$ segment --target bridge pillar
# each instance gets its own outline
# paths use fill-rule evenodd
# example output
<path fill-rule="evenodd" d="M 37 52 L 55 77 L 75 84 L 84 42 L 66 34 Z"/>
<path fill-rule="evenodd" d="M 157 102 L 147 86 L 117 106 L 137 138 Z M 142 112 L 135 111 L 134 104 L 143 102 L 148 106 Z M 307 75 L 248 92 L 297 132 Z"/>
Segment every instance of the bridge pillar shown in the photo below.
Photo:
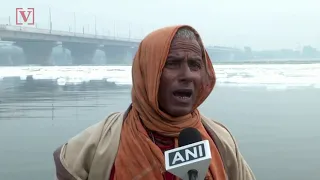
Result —
<path fill-rule="evenodd" d="M 13 65 L 12 58 L 10 54 L 8 53 L 0 53 L 0 65 Z"/>
<path fill-rule="evenodd" d="M 22 48 L 25 56 L 26 64 L 46 65 L 51 65 L 54 63 L 50 61 L 50 58 L 52 50 L 53 47 L 56 46 L 56 43 L 51 41 L 16 41 L 15 45 L 16 45 Z"/>
<path fill-rule="evenodd" d="M 81 43 L 77 43 L 63 42 L 63 47 L 64 47 L 70 50 L 72 58 L 72 64 L 76 65 L 91 64 L 93 63 L 93 58 L 96 51 L 98 45 L 92 44 Z"/>
<path fill-rule="evenodd" d="M 110 46 L 105 45 L 103 48 L 104 53 L 105 51 L 106 60 L 107 64 L 130 64 L 132 63 L 133 55 L 131 54 L 135 54 L 135 52 L 131 52 L 133 48 L 129 47 L 121 46 Z"/>

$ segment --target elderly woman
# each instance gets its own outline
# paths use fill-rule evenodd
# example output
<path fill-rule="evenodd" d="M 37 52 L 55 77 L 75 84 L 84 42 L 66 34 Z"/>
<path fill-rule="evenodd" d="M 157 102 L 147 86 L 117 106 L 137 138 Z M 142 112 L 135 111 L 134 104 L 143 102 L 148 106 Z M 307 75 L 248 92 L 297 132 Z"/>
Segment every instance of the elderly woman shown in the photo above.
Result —
<path fill-rule="evenodd" d="M 88 128 L 70 140 L 54 152 L 54 159 L 56 167 L 56 175 L 58 180 L 101 180 L 112 179 L 122 180 L 137 179 L 146 180 L 172 180 L 177 178 L 165 170 L 164 151 L 177 147 L 177 138 L 181 130 L 188 127 L 196 128 L 200 133 L 203 140 L 209 140 L 212 159 L 205 179 L 220 180 L 251 180 L 255 179 L 251 170 L 241 154 L 233 137 L 226 127 L 200 114 L 197 108 L 210 94 L 216 81 L 213 67 L 199 35 L 196 30 L 189 26 L 175 26 L 160 29 L 153 32 L 143 39 L 134 59 L 132 69 L 132 103 L 126 111 L 113 113 L 104 120 Z"/>

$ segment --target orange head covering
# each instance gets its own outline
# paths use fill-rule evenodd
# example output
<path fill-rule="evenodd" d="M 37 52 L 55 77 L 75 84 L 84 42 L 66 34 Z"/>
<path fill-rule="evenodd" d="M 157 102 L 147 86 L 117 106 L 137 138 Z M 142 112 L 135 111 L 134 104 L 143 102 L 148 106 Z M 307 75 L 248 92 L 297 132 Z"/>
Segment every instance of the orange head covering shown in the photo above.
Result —
<path fill-rule="evenodd" d="M 198 129 L 201 134 L 203 139 L 209 140 L 211 148 L 212 158 L 207 177 L 211 177 L 216 180 L 225 180 L 226 178 L 221 158 L 217 149 L 213 141 L 206 131 L 201 122 L 200 114 L 197 108 L 209 95 L 215 84 L 215 73 L 208 55 L 201 41 L 200 44 L 203 50 L 203 55 L 205 63 L 205 70 L 202 84 L 193 112 L 183 117 L 172 117 L 159 109 L 158 98 L 158 92 L 162 70 L 164 66 L 169 52 L 172 39 L 178 30 L 183 27 L 187 27 L 194 31 L 195 35 L 200 38 L 197 32 L 191 26 L 174 26 L 160 29 L 155 31 L 150 34 L 142 41 L 134 59 L 132 69 L 132 78 L 133 82 L 132 95 L 132 108 L 124 122 L 121 134 L 120 143 L 117 156 L 115 162 L 115 179 L 119 180 L 130 179 L 143 179 L 147 180 L 152 179 L 163 179 L 163 173 L 165 170 L 164 156 L 158 146 L 152 142 L 144 126 L 150 130 L 166 136 L 177 138 L 181 130 L 187 127 L 193 127 Z"/>

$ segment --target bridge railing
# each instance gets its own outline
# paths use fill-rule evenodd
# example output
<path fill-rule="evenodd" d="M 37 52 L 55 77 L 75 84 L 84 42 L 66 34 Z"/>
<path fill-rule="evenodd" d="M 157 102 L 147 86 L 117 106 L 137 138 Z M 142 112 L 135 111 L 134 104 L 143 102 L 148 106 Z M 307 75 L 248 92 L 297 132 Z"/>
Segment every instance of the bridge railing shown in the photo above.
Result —
<path fill-rule="evenodd" d="M 15 26 L 3 24 L 0 24 L 0 30 L 11 31 L 29 32 L 30 33 L 48 34 L 63 36 L 73 36 L 87 38 L 113 40 L 122 41 L 139 42 L 142 40 L 140 39 L 124 38 L 122 37 L 108 36 L 96 34 L 77 33 L 75 32 L 62 31 L 46 29 L 42 29 L 34 27 L 19 26 Z"/>
<path fill-rule="evenodd" d="M 15 31 L 26 32 L 44 34 L 49 34 L 61 36 L 73 36 L 77 37 L 88 38 L 106 40 L 112 40 L 130 42 L 134 42 L 138 43 L 141 42 L 141 39 L 123 38 L 122 37 L 108 36 L 96 34 L 89 34 L 72 32 L 64 31 L 52 30 L 48 29 L 44 29 L 33 27 L 19 26 L 15 26 L 3 24 L 0 24 L 0 31 Z M 206 47 L 207 50 L 224 51 L 239 52 L 243 51 L 242 50 L 234 48 L 218 46 L 210 46 Z"/>

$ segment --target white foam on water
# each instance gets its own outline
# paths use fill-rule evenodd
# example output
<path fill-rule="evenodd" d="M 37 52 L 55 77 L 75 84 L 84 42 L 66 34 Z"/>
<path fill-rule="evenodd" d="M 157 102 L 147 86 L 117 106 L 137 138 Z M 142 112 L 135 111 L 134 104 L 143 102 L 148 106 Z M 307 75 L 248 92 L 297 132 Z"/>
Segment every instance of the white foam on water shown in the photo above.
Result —
<path fill-rule="evenodd" d="M 241 86 L 264 86 L 268 89 L 273 89 L 278 90 L 291 88 L 298 87 L 310 87 L 319 88 L 320 84 L 320 64 L 258 64 L 253 64 L 249 65 L 218 65 L 214 66 L 216 70 L 217 74 L 217 82 L 220 84 L 225 84 Z"/>
<path fill-rule="evenodd" d="M 320 64 L 247 64 L 245 65 L 214 65 L 217 78 L 217 83 L 220 85 L 237 86 L 246 86 L 265 87 L 269 89 L 281 90 L 289 88 L 300 87 L 307 87 L 320 88 Z M 67 84 L 79 84 L 91 81 L 103 81 L 112 82 L 118 85 L 131 85 L 131 66 L 51 66 L 49 67 L 33 66 L 27 67 L 0 67 L 0 81 L 7 77 L 20 77 L 21 80 L 25 80 L 27 76 L 31 76 L 36 80 L 52 80 L 56 81 L 57 85 L 63 86 Z"/>

